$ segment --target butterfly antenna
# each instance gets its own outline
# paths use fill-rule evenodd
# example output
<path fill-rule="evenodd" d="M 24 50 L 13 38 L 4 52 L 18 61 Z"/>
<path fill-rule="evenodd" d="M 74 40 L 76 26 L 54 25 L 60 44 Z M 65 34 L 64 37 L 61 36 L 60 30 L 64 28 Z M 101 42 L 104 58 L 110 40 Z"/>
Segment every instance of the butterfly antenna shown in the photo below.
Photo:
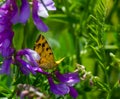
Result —
<path fill-rule="evenodd" d="M 60 60 L 56 61 L 56 64 L 59 64 L 63 61 L 65 57 L 61 58 Z"/>

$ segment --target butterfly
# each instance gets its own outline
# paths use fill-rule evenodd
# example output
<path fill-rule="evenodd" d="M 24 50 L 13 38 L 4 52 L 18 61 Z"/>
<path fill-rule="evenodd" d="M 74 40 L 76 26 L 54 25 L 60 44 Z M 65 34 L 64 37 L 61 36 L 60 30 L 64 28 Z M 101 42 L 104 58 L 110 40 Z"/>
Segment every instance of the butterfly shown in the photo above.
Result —
<path fill-rule="evenodd" d="M 64 58 L 61 59 L 57 61 L 55 61 L 54 56 L 52 50 L 44 36 L 40 34 L 37 40 L 36 41 L 34 48 L 34 49 L 40 56 L 40 60 L 37 61 L 40 67 L 44 69 L 51 69 L 55 67 L 60 63 L 61 63 L 61 60 L 62 62 Z"/>

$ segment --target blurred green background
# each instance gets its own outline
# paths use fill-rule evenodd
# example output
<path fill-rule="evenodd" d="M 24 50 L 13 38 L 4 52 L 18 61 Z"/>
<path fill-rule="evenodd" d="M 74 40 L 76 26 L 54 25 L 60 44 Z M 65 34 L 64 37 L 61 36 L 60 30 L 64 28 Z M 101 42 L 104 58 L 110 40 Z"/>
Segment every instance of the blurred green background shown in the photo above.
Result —
<path fill-rule="evenodd" d="M 80 64 L 84 66 L 86 70 L 83 74 L 83 71 L 79 71 L 80 76 L 81 80 L 80 83 L 76 84 L 75 87 L 79 94 L 78 99 L 120 99 L 120 80 L 120 25 L 120 0 L 54 0 L 57 10 L 53 12 L 49 12 L 50 16 L 46 19 L 42 19 L 48 26 L 49 27 L 49 31 L 47 33 L 43 33 L 37 30 L 33 23 L 32 18 L 28 21 L 26 25 L 24 25 L 18 24 L 14 26 L 14 30 L 15 34 L 14 39 L 14 47 L 18 50 L 22 48 L 33 48 L 35 42 L 39 34 L 41 33 L 45 36 L 53 51 L 55 58 L 55 60 L 59 60 L 60 58 L 65 57 L 64 61 L 58 66 L 59 70 L 63 73 L 69 72 L 73 72 L 77 67 L 76 64 Z M 72 98 L 68 95 L 63 96 L 65 97 L 57 97 L 50 93 L 50 99 L 70 99 Z M 39 82 L 46 78 L 42 77 L 41 76 L 42 80 L 37 81 L 35 87 L 38 83 L 39 85 L 40 86 L 45 84 Z M 88 75 L 83 80 L 84 73 L 88 73 Z M 48 92 L 45 90 L 43 90 L 47 87 L 43 87 L 42 90 Z M 12 83 L 11 79 L 9 78 L 10 82 Z M 90 71 L 90 76 L 89 74 Z"/>
<path fill-rule="evenodd" d="M 119 86 L 115 87 L 116 84 L 120 78 L 120 29 L 120 22 L 120 1 L 118 0 L 54 0 L 57 10 L 53 12 L 49 12 L 50 16 L 45 19 L 41 19 L 48 25 L 49 29 L 50 30 L 46 33 L 42 33 L 46 38 L 52 49 L 56 60 L 61 59 L 59 58 L 65 57 L 64 61 L 60 64 L 58 68 L 59 68 L 61 72 L 65 73 L 66 72 L 73 72 L 76 68 L 76 63 L 85 66 L 86 70 L 86 72 L 90 72 L 94 76 L 92 77 L 97 76 L 100 80 L 100 82 L 93 79 L 93 86 L 90 85 L 90 77 L 88 76 L 85 80 L 81 80 L 81 82 L 75 86 L 79 94 L 78 99 L 93 99 L 91 98 L 100 99 L 105 99 L 109 98 L 113 99 L 119 99 L 120 97 L 119 92 L 120 88 Z M 25 26 L 19 24 L 15 26 L 15 31 L 14 44 L 16 48 L 16 49 L 27 48 L 33 48 L 35 42 L 38 36 L 41 32 L 37 30 L 33 23 L 32 19 L 28 21 L 28 22 Z M 68 99 L 71 97 L 68 95 L 64 97 L 64 99 Z M 80 75 L 82 79 L 82 75 L 83 76 L 80 71 Z"/>

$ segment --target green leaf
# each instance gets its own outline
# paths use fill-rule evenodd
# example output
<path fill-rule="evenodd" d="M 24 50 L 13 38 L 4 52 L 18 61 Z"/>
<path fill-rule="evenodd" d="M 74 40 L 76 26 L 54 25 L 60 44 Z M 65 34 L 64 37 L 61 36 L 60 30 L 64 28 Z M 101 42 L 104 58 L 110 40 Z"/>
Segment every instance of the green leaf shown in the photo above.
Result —
<path fill-rule="evenodd" d="M 18 24 L 14 26 L 14 35 L 13 44 L 16 50 L 18 50 L 22 48 L 24 39 L 24 25 Z"/>

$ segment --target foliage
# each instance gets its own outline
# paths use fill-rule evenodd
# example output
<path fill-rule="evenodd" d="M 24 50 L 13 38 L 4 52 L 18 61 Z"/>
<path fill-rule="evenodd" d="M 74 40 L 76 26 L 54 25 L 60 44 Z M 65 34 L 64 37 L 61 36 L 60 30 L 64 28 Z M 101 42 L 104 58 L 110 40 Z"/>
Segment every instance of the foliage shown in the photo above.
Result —
<path fill-rule="evenodd" d="M 48 42 L 52 48 L 56 60 L 65 57 L 64 61 L 58 67 L 62 72 L 66 72 L 73 71 L 77 68 L 78 69 L 81 81 L 74 87 L 78 90 L 79 95 L 77 99 L 93 99 L 91 98 L 100 99 L 119 99 L 120 97 L 119 93 L 120 89 L 120 32 L 119 30 L 120 26 L 120 12 L 119 14 L 120 6 L 120 0 L 54 0 L 57 10 L 54 12 L 50 12 L 50 16 L 46 19 L 43 19 L 46 24 L 48 25 L 49 29 L 48 33 L 42 34 L 47 38 Z M 5 75 L 1 75 L 0 78 L 1 82 L 0 83 L 0 97 L 11 97 L 11 93 L 15 97 L 13 93 L 15 88 L 14 84 L 15 85 L 19 83 L 26 83 L 34 86 L 40 88 L 41 91 L 48 95 L 49 99 L 68 99 L 72 98 L 68 95 L 62 97 L 56 96 L 49 92 L 49 87 L 47 81 L 43 75 L 38 74 L 34 76 L 33 75 L 27 76 L 22 75 L 20 72 L 17 72 L 17 68 L 13 68 L 12 74 L 8 77 Z M 33 24 L 32 18 L 24 25 L 18 24 L 14 26 L 15 36 L 13 41 L 16 49 L 18 50 L 22 48 L 33 48 L 36 38 L 40 33 Z M 15 71 L 19 74 L 14 75 Z"/>

